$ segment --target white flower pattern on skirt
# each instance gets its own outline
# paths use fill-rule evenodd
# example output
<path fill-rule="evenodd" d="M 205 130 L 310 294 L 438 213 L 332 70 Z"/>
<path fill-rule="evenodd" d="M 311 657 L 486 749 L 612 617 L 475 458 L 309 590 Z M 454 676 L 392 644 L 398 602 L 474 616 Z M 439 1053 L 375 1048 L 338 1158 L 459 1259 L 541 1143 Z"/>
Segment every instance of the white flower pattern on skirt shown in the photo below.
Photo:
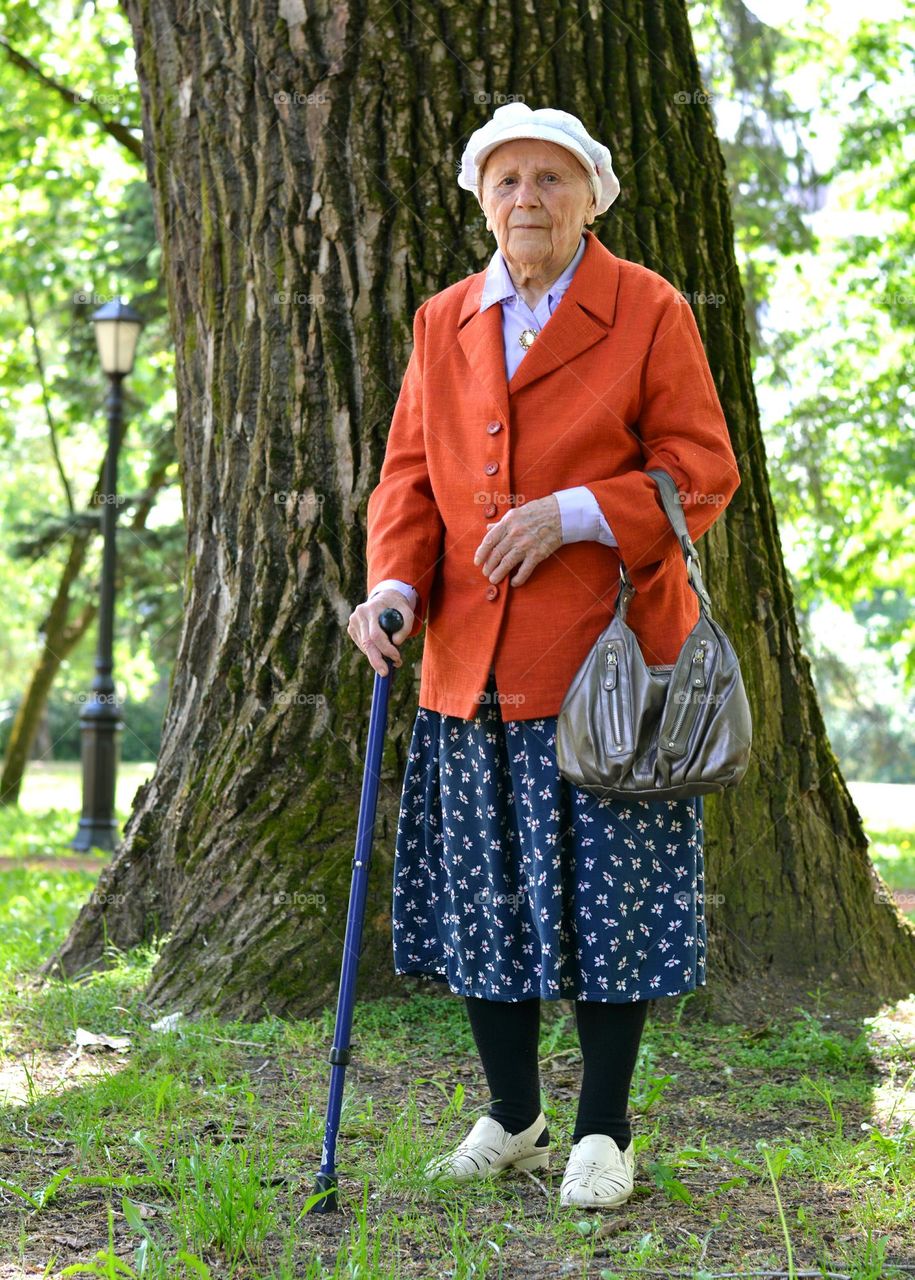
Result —
<path fill-rule="evenodd" d="M 405 772 L 396 840 L 392 905 L 394 965 L 397 974 L 421 974 L 446 982 L 453 993 L 509 1002 L 536 997 L 619 1002 L 680 995 L 705 984 L 707 935 L 704 908 L 703 797 L 638 801 L 600 799 L 561 776 L 555 758 L 556 717 L 502 722 L 492 675 L 479 713 L 471 721 L 418 707 Z"/>

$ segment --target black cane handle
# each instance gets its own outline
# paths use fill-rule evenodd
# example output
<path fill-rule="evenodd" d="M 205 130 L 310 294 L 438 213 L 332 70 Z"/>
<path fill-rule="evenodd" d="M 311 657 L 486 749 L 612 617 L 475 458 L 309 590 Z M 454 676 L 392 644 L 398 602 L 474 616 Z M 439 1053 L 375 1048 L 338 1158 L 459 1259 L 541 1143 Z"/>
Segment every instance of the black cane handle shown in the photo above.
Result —
<path fill-rule="evenodd" d="M 380 627 L 387 635 L 389 639 L 404 625 L 404 618 L 400 611 L 395 608 L 387 608 L 379 615 L 378 622 Z"/>

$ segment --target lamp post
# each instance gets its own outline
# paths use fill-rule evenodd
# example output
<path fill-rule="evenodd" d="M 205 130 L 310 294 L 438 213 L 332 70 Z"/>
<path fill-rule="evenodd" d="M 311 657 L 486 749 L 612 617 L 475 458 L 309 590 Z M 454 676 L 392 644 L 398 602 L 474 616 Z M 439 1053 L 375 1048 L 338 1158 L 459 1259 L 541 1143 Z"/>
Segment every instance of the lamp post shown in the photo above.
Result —
<path fill-rule="evenodd" d="M 123 378 L 131 372 L 142 321 L 136 310 L 118 300 L 104 305 L 92 315 L 101 365 L 110 382 L 107 398 L 108 440 L 100 499 L 103 554 L 99 609 L 98 645 L 91 694 L 80 715 L 83 798 L 83 811 L 71 848 L 86 851 L 94 846 L 111 851 L 116 843 L 115 790 L 121 723 L 116 703 L 112 649 L 116 553 L 117 467 L 121 431 Z"/>

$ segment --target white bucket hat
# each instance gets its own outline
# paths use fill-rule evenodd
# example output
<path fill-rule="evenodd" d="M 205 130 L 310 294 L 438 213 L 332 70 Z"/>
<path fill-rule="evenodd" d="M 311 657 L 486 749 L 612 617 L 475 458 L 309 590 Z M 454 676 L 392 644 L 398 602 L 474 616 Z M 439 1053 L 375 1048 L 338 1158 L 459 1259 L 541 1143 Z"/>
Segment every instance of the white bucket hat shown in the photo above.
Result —
<path fill-rule="evenodd" d="M 476 194 L 479 201 L 478 181 L 479 167 L 494 148 L 512 139 L 533 138 L 554 142 L 566 148 L 580 159 L 589 175 L 596 202 L 596 214 L 603 213 L 618 196 L 620 185 L 612 168 L 610 151 L 607 147 L 593 139 L 577 117 L 564 111 L 547 108 L 532 110 L 527 104 L 516 102 L 496 108 L 491 120 L 471 134 L 463 153 L 456 180 L 461 187 Z"/>

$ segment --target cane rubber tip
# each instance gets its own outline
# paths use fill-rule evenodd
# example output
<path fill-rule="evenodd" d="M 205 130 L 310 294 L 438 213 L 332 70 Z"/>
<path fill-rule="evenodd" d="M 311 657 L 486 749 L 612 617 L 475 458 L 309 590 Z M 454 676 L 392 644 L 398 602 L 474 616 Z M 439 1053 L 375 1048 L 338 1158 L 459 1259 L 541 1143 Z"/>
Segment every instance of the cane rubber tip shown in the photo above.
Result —
<path fill-rule="evenodd" d="M 308 1214 L 338 1212 L 339 1206 L 337 1192 L 337 1179 L 334 1175 L 319 1173 L 316 1178 L 312 1195 L 322 1194 L 322 1198 L 314 1203 L 307 1211 Z"/>
<path fill-rule="evenodd" d="M 389 640 L 404 625 L 404 618 L 400 611 L 395 608 L 388 608 L 383 611 L 378 618 L 379 626 L 387 633 Z"/>

